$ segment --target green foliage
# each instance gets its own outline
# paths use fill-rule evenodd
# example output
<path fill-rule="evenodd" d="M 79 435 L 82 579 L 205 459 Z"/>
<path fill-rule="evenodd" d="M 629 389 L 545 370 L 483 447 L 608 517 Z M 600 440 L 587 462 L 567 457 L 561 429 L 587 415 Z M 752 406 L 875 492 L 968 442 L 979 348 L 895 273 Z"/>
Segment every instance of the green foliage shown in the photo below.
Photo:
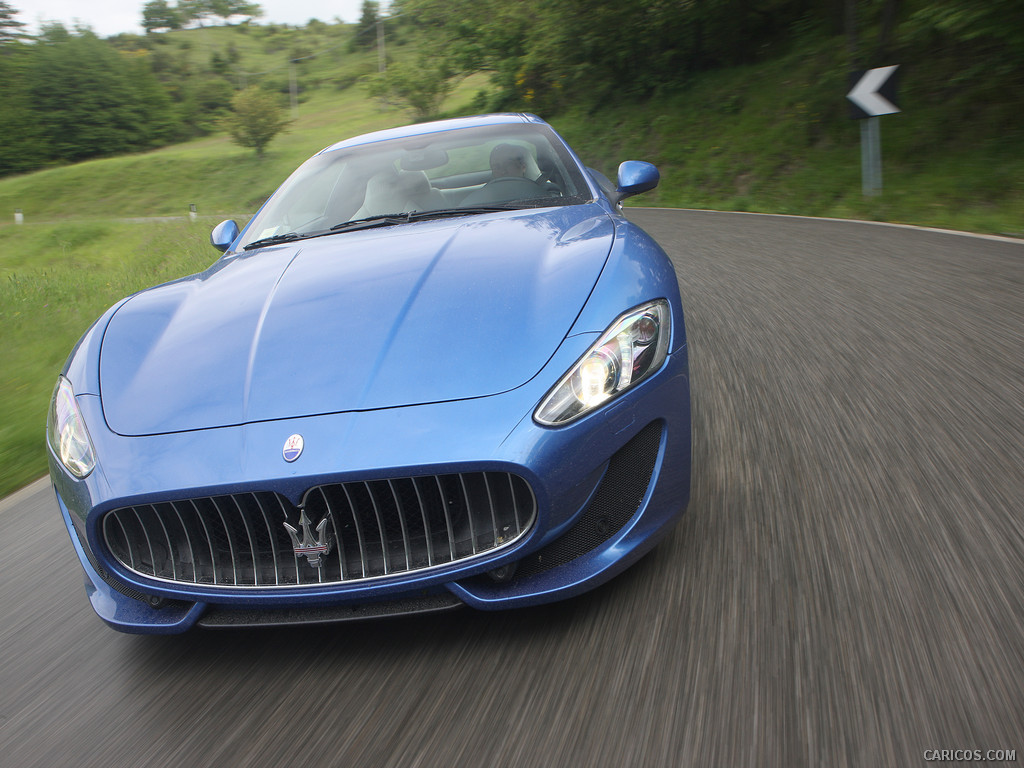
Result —
<path fill-rule="evenodd" d="M 355 26 L 339 22 L 332 25 L 316 22 L 302 27 L 233 25 L 205 26 L 200 29 L 174 29 L 181 4 L 171 0 L 140 1 L 141 9 L 151 23 L 147 35 L 121 34 L 102 41 L 90 31 L 49 23 L 34 41 L 2 36 L 7 31 L 17 32 L 13 8 L 7 18 L 0 9 L 0 177 L 87 158 L 148 149 L 223 130 L 222 120 L 235 91 L 254 84 L 271 91 L 288 92 L 290 83 L 289 66 L 294 66 L 301 102 L 307 100 L 315 89 L 344 90 L 375 69 L 377 60 L 374 50 L 346 53 Z M 257 12 L 252 3 L 202 4 L 187 7 L 202 13 L 207 24 L 219 13 Z M 5 18 L 13 22 L 9 29 L 2 24 Z"/>
<path fill-rule="evenodd" d="M 18 12 L 8 3 L 4 0 L 0 0 L 0 46 L 8 44 L 24 38 L 26 35 L 21 31 L 26 24 L 14 18 Z"/>
<path fill-rule="evenodd" d="M 973 53 L 978 64 L 1008 72 L 1013 67 L 1024 67 L 1024 5 L 1016 0 L 929 0 L 925 2 L 920 1 L 913 4 L 902 31 L 909 48 L 920 51 L 927 50 L 932 53 L 950 53 L 969 51 Z"/>
<path fill-rule="evenodd" d="M 32 113 L 50 157 L 66 160 L 75 160 L 155 147 L 176 138 L 180 124 L 169 98 L 154 76 L 143 53 L 120 53 L 85 29 L 73 35 L 59 27 L 51 27 L 33 49 L 28 74 Z"/>
<path fill-rule="evenodd" d="M 351 44 L 353 50 L 360 48 L 364 49 L 373 47 L 377 41 L 376 27 L 380 17 L 380 4 L 375 0 L 363 0 L 360 19 L 357 25 Z"/>
<path fill-rule="evenodd" d="M 368 95 L 385 99 L 389 103 L 410 109 L 418 120 L 436 116 L 442 104 L 453 88 L 451 74 L 443 60 L 433 59 L 423 56 L 413 63 L 396 63 L 389 66 L 386 72 L 370 76 L 366 79 Z"/>
<path fill-rule="evenodd" d="M 31 47 L 19 42 L 8 42 L 3 47 L 3 52 L 0 56 L 0 103 L 3 107 L 0 111 L 0 157 L 0 176 L 27 171 L 40 166 L 47 159 L 48 151 L 45 137 L 35 116 L 32 95 L 27 74 L 31 63 Z"/>
<path fill-rule="evenodd" d="M 794 45 L 794 31 L 804 37 L 816 34 L 832 37 L 831 44 L 846 57 L 839 65 L 845 69 L 896 62 L 932 66 L 943 56 L 960 64 L 969 57 L 977 72 L 1009 78 L 1024 70 L 1024 3 L 1016 0 L 639 0 L 627 3 L 574 0 L 402 0 L 395 7 L 405 23 L 417 31 L 430 57 L 445 59 L 454 72 L 489 71 L 501 93 L 496 105 L 506 108 L 525 108 L 549 114 L 579 103 L 591 107 L 678 91 L 700 72 L 768 60 L 782 55 Z"/>
<path fill-rule="evenodd" d="M 224 124 L 234 142 L 240 146 L 254 149 L 257 155 L 262 158 L 266 145 L 291 122 L 285 115 L 276 97 L 259 88 L 253 87 L 240 92 L 232 100 L 232 113 L 224 118 Z"/>
<path fill-rule="evenodd" d="M 161 29 L 179 29 L 182 25 L 182 18 L 177 9 L 170 5 L 164 0 L 149 0 L 143 7 L 143 20 L 142 25 L 148 34 Z"/>
<path fill-rule="evenodd" d="M 219 17 L 226 20 L 234 16 L 245 16 L 251 18 L 261 16 L 263 11 L 258 4 L 246 2 L 242 0 L 178 0 L 177 7 L 177 12 L 182 19 L 188 21 L 194 20 L 202 24 L 203 21 L 212 17 Z"/>
<path fill-rule="evenodd" d="M 790 54 L 767 62 L 700 74 L 675 93 L 595 111 L 580 105 L 567 109 L 554 123 L 586 162 L 611 176 L 622 159 L 644 159 L 655 163 L 662 172 L 662 184 L 653 192 L 636 199 L 636 204 L 751 211 L 902 222 L 1024 237 L 1024 135 L 1010 133 L 1003 108 L 978 103 L 951 116 L 950 102 L 921 99 L 932 88 L 930 70 L 909 69 L 902 84 L 906 97 L 903 113 L 882 119 L 883 195 L 865 199 L 861 193 L 859 125 L 847 117 L 841 95 L 846 86 L 843 66 L 846 52 L 827 38 L 798 48 Z"/>

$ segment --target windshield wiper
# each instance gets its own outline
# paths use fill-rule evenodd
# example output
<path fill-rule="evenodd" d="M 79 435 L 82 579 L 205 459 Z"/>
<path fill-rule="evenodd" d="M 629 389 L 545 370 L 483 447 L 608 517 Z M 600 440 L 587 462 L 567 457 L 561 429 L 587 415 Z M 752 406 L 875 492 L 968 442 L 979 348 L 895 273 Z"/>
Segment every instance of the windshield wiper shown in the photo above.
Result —
<path fill-rule="evenodd" d="M 413 221 L 464 215 L 471 215 L 503 211 L 520 210 L 524 207 L 520 205 L 502 204 L 495 204 L 493 205 L 488 205 L 448 208 L 422 211 L 415 211 L 409 214 L 409 220 Z"/>
<path fill-rule="evenodd" d="M 270 236 L 256 240 L 244 246 L 242 250 L 249 250 L 272 245 L 302 239 L 309 236 L 293 232 L 283 233 Z"/>
<path fill-rule="evenodd" d="M 340 232 L 392 225 L 436 218 L 479 214 L 499 211 L 520 210 L 523 206 L 513 205 L 486 205 L 455 208 L 451 208 L 384 214 L 353 220 L 332 226 L 329 232 Z"/>
<path fill-rule="evenodd" d="M 407 223 L 413 214 L 406 212 L 398 213 L 384 214 L 353 220 L 332 226 L 329 231 L 334 232 L 348 231 L 375 227 L 386 226 L 402 223 Z"/>
<path fill-rule="evenodd" d="M 495 204 L 487 205 L 462 207 L 384 214 L 348 221 L 332 226 L 327 230 L 305 233 L 292 232 L 277 234 L 256 240 L 244 246 L 242 250 L 250 250 L 277 244 L 343 232 L 393 225 L 437 218 L 472 215 L 494 212 L 521 210 L 527 206 L 512 204 Z"/>
<path fill-rule="evenodd" d="M 361 229 L 407 223 L 414 214 L 404 212 L 391 214 L 379 215 L 346 222 L 331 227 L 331 229 L 304 233 L 291 232 L 278 234 L 259 239 L 244 246 L 243 250 L 248 250 L 288 242 Z"/>

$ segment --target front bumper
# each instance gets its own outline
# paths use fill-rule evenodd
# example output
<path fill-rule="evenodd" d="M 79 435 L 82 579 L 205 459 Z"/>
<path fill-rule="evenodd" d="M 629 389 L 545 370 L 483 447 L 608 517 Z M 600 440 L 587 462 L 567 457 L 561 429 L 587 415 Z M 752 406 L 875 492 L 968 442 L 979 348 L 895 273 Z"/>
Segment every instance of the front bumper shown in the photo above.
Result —
<path fill-rule="evenodd" d="M 565 427 L 553 429 L 536 426 L 530 415 L 543 393 L 539 384 L 476 400 L 286 420 L 196 432 L 129 438 L 94 428 L 93 435 L 102 466 L 82 482 L 72 479 L 50 458 L 58 502 L 84 570 L 90 602 L 103 620 L 121 632 L 178 633 L 195 625 L 238 626 L 265 623 L 297 623 L 445 609 L 462 604 L 483 610 L 540 604 L 580 594 L 619 573 L 652 548 L 683 511 L 688 501 L 690 476 L 689 383 L 685 346 L 670 355 L 661 371 L 604 408 Z M 308 488 L 328 482 L 481 470 L 515 472 L 528 481 L 538 501 L 537 523 L 514 546 L 423 573 L 417 572 L 353 583 L 278 589 L 231 589 L 147 579 L 122 567 L 106 549 L 99 522 L 106 512 L 123 506 L 250 490 L 275 490 L 297 503 Z M 593 339 L 583 334 L 551 360 L 552 367 L 565 370 Z M 303 434 L 307 449 L 294 465 L 281 461 L 280 446 L 295 432 Z M 97 397 L 78 398 L 88 424 L 104 424 Z M 496 581 L 486 574 L 515 562 L 517 570 L 510 580 Z"/>

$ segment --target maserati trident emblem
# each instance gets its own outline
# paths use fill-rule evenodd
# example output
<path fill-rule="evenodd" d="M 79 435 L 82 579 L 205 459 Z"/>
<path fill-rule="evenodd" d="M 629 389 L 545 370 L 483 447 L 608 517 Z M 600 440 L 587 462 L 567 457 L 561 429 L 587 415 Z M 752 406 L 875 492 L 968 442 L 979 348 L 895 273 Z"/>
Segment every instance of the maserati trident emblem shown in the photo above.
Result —
<path fill-rule="evenodd" d="M 302 536 L 301 541 L 298 535 L 299 531 L 285 520 L 284 525 L 293 543 L 293 550 L 296 556 L 305 556 L 308 560 L 309 565 L 315 568 L 320 568 L 323 563 L 323 558 L 330 552 L 331 544 L 326 534 L 326 527 L 329 521 L 326 517 L 316 526 L 317 537 L 313 537 L 310 527 L 310 522 L 303 509 L 300 514 L 299 524 L 302 530 Z"/>
<path fill-rule="evenodd" d="M 303 437 L 299 434 L 292 434 L 286 441 L 283 448 L 283 458 L 288 462 L 294 462 L 301 455 L 304 445 Z"/>

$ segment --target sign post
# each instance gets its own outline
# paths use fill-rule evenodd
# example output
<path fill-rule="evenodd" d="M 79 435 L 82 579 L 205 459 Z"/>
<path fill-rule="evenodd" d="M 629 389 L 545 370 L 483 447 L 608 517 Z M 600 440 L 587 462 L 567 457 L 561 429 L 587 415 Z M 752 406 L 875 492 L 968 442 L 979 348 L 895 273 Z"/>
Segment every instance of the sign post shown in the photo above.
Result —
<path fill-rule="evenodd" d="M 846 95 L 851 104 L 851 116 L 855 119 L 861 119 L 862 184 L 863 195 L 867 197 L 879 194 L 882 189 L 881 151 L 879 116 L 901 112 L 895 102 L 896 85 L 893 76 L 899 65 L 893 65 L 855 73 L 851 77 L 852 88 Z"/>
<path fill-rule="evenodd" d="M 879 194 L 882 189 L 882 179 L 879 120 L 876 116 L 861 121 L 862 187 L 863 195 L 867 197 Z"/>

